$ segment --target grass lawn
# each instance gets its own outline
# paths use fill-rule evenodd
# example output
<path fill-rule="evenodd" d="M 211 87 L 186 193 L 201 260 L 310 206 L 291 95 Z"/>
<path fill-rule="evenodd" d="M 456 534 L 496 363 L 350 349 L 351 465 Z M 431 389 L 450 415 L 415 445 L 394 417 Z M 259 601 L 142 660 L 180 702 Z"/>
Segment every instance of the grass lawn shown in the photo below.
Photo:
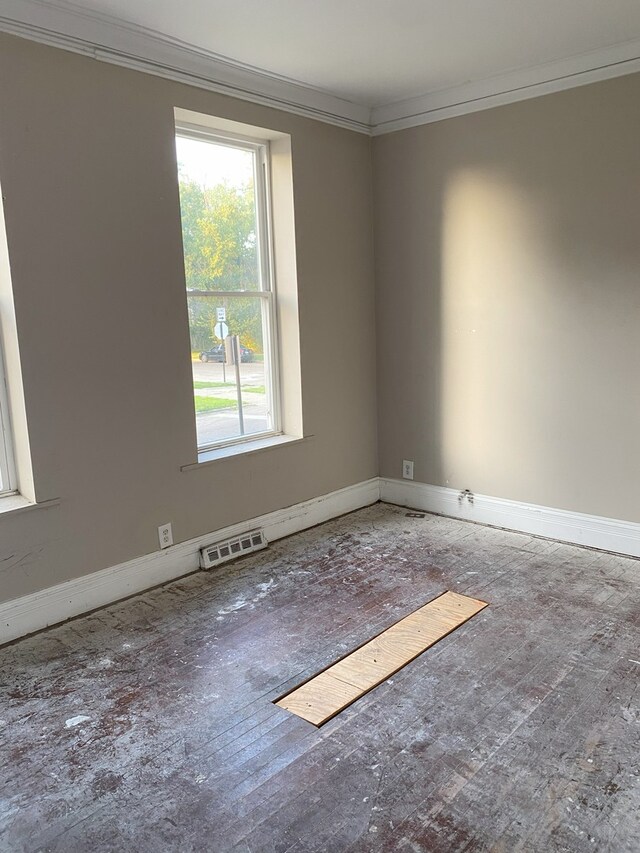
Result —
<path fill-rule="evenodd" d="M 215 410 L 237 408 L 237 401 L 232 399 L 226 399 L 214 397 L 206 397 L 198 395 L 195 395 L 194 400 L 196 413 L 207 413 Z"/>
<path fill-rule="evenodd" d="M 209 388 L 230 387 L 235 387 L 235 383 L 229 382 L 221 382 L 199 381 L 194 381 L 193 384 L 194 389 L 205 389 Z"/>
<path fill-rule="evenodd" d="M 225 382 L 194 381 L 193 384 L 194 390 L 216 388 L 235 388 L 235 383 Z M 241 386 L 241 391 L 246 392 L 264 394 L 265 392 L 265 386 Z"/>

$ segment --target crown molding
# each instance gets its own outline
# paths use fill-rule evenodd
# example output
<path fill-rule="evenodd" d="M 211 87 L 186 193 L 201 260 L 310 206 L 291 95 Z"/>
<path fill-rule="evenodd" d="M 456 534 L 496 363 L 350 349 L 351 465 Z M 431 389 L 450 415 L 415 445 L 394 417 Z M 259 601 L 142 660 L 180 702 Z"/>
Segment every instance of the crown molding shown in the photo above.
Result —
<path fill-rule="evenodd" d="M 567 59 L 510 72 L 406 100 L 375 107 L 371 110 L 371 131 L 374 136 L 385 134 L 556 92 L 640 71 L 640 39 L 574 56 Z"/>
<path fill-rule="evenodd" d="M 328 123 L 361 133 L 377 136 L 556 92 L 640 71 L 640 39 L 525 69 L 517 70 L 416 97 L 371 108 L 288 78 L 271 73 L 194 46 L 155 31 L 86 10 L 66 0 L 2 0 L 0 31 L 129 68 Z"/>
<path fill-rule="evenodd" d="M 0 31 L 91 57 L 95 59 L 142 71 L 223 94 L 304 116 L 366 134 L 370 133 L 370 108 L 287 78 L 269 73 L 169 37 L 149 29 L 91 12 L 65 2 L 50 3 L 45 0 L 2 0 L 0 15 Z"/>

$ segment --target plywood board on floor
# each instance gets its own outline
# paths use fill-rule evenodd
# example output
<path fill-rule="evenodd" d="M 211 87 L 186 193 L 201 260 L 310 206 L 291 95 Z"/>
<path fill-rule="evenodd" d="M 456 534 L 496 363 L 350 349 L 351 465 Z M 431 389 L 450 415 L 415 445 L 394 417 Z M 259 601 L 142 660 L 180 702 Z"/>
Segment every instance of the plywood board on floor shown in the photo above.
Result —
<path fill-rule="evenodd" d="M 487 602 L 448 591 L 418 609 L 360 647 L 276 701 L 275 704 L 318 726 L 330 719 L 346 707 L 392 675 L 487 606 Z"/>

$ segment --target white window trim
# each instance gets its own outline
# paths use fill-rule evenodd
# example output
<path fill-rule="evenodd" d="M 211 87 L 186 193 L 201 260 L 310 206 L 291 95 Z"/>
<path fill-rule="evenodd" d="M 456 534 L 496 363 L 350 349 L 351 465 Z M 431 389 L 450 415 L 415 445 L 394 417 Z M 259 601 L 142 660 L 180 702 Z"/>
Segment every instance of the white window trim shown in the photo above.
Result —
<path fill-rule="evenodd" d="M 2 468 L 3 484 L 0 500 L 0 514 L 36 505 L 36 495 L 33 474 L 20 357 L 16 318 L 2 196 L 0 191 L 0 464 Z"/>
<path fill-rule="evenodd" d="M 186 471 L 216 465 L 226 458 L 238 458 L 263 448 L 268 453 L 272 447 L 295 446 L 299 440 L 309 440 L 304 431 L 302 397 L 302 375 L 297 265 L 297 247 L 295 226 L 292 136 L 285 131 L 251 125 L 233 119 L 175 107 L 174 112 L 175 124 L 209 131 L 216 135 L 227 134 L 231 137 L 246 137 L 252 140 L 268 140 L 270 145 L 270 197 L 269 201 L 272 211 L 273 264 L 277 272 L 276 322 L 278 335 L 278 358 L 275 364 L 279 372 L 278 378 L 281 414 L 281 434 L 238 445 L 198 453 L 194 442 L 194 455 L 181 470 Z"/>
<path fill-rule="evenodd" d="M 270 144 L 268 139 L 233 133 L 220 129 L 176 120 L 175 129 L 176 136 L 211 142 L 253 151 L 256 158 L 255 188 L 258 231 L 257 235 L 259 266 L 262 289 L 258 291 L 201 291 L 187 290 L 187 295 L 201 295 L 211 299 L 217 296 L 224 298 L 261 298 L 268 303 L 268 321 L 263 327 L 263 353 L 269 357 L 269 385 L 267 391 L 272 424 L 270 429 L 198 446 L 198 457 L 204 461 L 210 459 L 212 453 L 251 444 L 267 439 L 283 436 L 282 419 L 282 394 L 280 373 L 277 295 L 274 260 L 270 163 Z"/>

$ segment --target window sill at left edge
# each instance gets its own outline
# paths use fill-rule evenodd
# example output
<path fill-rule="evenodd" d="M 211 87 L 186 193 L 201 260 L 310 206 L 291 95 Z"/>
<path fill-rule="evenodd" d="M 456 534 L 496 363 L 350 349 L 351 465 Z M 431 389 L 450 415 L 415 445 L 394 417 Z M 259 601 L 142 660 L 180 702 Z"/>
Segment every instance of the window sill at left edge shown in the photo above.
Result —
<path fill-rule="evenodd" d="M 272 436 L 202 451 L 198 453 L 198 462 L 181 466 L 181 471 L 197 470 L 221 460 L 261 452 L 282 446 L 287 446 L 309 441 L 314 435 L 302 436 L 282 435 Z"/>
<path fill-rule="evenodd" d="M 0 496 L 0 518 L 5 515 L 12 515 L 39 509 L 44 509 L 61 504 L 59 498 L 36 502 L 32 501 L 18 493 L 13 493 Z"/>

